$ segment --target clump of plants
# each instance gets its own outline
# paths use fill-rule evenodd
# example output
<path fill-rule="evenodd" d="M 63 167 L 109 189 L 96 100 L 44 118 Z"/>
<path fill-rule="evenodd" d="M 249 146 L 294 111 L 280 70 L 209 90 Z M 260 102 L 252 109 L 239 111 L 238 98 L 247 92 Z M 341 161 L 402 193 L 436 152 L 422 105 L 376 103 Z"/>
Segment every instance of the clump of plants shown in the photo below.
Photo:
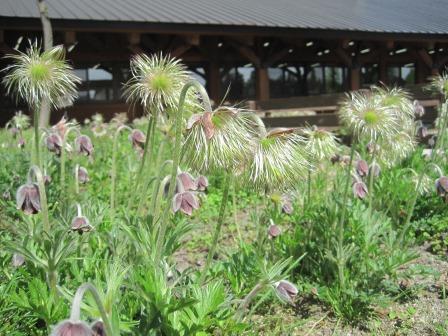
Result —
<path fill-rule="evenodd" d="M 415 121 L 421 110 L 403 90 L 380 87 L 349 94 L 340 111 L 341 120 L 353 138 L 348 148 L 329 131 L 313 127 L 268 130 L 255 112 L 228 106 L 212 107 L 206 91 L 179 61 L 163 55 L 137 55 L 131 61 L 131 78 L 125 85 L 124 94 L 129 103 L 142 105 L 145 117 L 130 123 L 118 115 L 108 125 L 97 115 L 84 127 L 66 117 L 50 128 L 27 131 L 28 119 L 19 113 L 8 125 L 8 132 L 2 132 L 1 141 L 14 150 L 7 153 L 0 180 L 4 192 L 0 214 L 4 233 L 0 240 L 6 248 L 1 254 L 0 312 L 4 312 L 0 332 L 22 335 L 180 335 L 239 334 L 250 331 L 252 313 L 276 302 L 294 307 L 312 285 L 312 295 L 330 305 L 334 313 L 350 322 L 359 321 L 371 313 L 377 298 L 384 295 L 384 282 L 398 279 L 398 269 L 416 256 L 407 248 L 416 208 L 426 180 L 439 173 L 435 181 L 437 195 L 446 202 L 448 191 L 447 181 L 437 153 L 443 149 L 447 115 L 444 104 L 437 124 L 439 133 L 429 160 L 418 167 L 403 168 L 399 178 L 410 177 L 404 187 L 415 192 L 403 200 L 400 195 L 385 200 L 393 175 L 415 152 L 420 124 Z M 8 92 L 27 103 L 36 122 L 40 101 L 47 100 L 60 109 L 62 100 L 74 100 L 78 81 L 59 47 L 43 52 L 33 43 L 27 52 L 13 57 L 4 79 Z M 195 253 L 196 263 L 182 268 L 178 255 L 198 232 L 211 234 Z M 223 247 L 222 230 L 235 223 L 239 241 Z M 244 209 L 249 218 L 239 222 L 237 214 Z M 240 234 L 250 226 L 255 227 L 249 238 Z M 20 312 L 24 317 L 20 324 L 12 310 Z M 23 146 L 17 148 L 15 136 L 23 140 Z M 399 213 L 394 204 L 400 204 L 403 214 Z M 27 138 L 33 138 L 33 146 L 27 145 Z"/>

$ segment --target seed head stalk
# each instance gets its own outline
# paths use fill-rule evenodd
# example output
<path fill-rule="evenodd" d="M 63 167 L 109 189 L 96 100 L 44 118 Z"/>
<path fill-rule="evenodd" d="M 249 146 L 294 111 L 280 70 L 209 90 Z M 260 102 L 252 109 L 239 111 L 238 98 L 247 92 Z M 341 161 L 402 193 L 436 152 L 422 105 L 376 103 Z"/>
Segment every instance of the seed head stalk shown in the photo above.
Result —
<path fill-rule="evenodd" d="M 345 283 L 344 268 L 345 270 L 345 261 L 343 256 L 344 234 L 344 227 L 346 214 L 346 210 L 349 190 L 351 177 L 351 171 L 355 149 L 355 144 L 353 143 L 351 144 L 350 159 L 347 168 L 345 185 L 344 186 L 344 190 L 341 215 L 338 227 L 338 256 L 337 261 L 339 282 L 341 287 L 344 287 Z"/>
<path fill-rule="evenodd" d="M 431 165 L 435 158 L 435 156 L 439 149 L 441 145 L 443 136 L 441 136 L 446 129 L 448 125 L 448 113 L 444 113 L 441 125 L 437 132 L 436 142 L 432 151 L 429 162 L 424 167 L 419 174 L 416 186 L 416 192 L 414 192 L 407 211 L 407 216 L 402 230 L 397 241 L 398 246 L 402 244 L 404 240 L 406 234 L 411 224 L 411 220 L 415 207 L 420 188 L 427 168 Z"/>
<path fill-rule="evenodd" d="M 39 195 L 41 203 L 41 209 L 43 220 L 43 226 L 44 232 L 49 233 L 50 229 L 50 225 L 47 199 L 45 189 L 45 184 L 43 179 L 43 175 L 39 167 L 35 165 L 30 167 L 28 174 L 28 181 L 31 182 L 32 180 L 32 176 L 34 176 L 39 188 Z"/>
<path fill-rule="evenodd" d="M 201 97 L 205 110 L 211 112 L 211 104 L 207 93 L 203 86 L 198 82 L 193 80 L 185 84 L 182 89 L 179 100 L 178 110 L 175 117 L 175 142 L 173 150 L 172 167 L 171 176 L 168 193 L 168 201 L 165 206 L 165 208 L 160 221 L 159 232 L 156 244 L 155 259 L 156 266 L 160 261 L 164 244 L 164 238 L 166 231 L 166 224 L 171 211 L 171 201 L 174 195 L 178 169 L 181 155 L 181 149 L 183 114 L 186 95 L 189 89 L 193 87 L 197 90 Z"/>
<path fill-rule="evenodd" d="M 116 178 L 116 164 L 118 152 L 117 148 L 118 146 L 118 139 L 120 134 L 122 130 L 127 130 L 131 132 L 132 130 L 129 126 L 123 125 L 122 124 L 116 131 L 114 135 L 113 148 L 112 157 L 111 178 L 111 186 L 110 201 L 111 217 L 113 220 L 115 213 L 115 198 Z"/>
<path fill-rule="evenodd" d="M 39 107 L 35 107 L 34 116 L 33 115 L 34 121 L 33 119 L 34 127 L 34 153 L 33 157 L 34 163 L 36 166 L 40 167 L 41 162 L 40 161 L 40 153 L 39 144 L 40 140 L 39 131 Z"/>
<path fill-rule="evenodd" d="M 224 180 L 224 188 L 221 203 L 219 215 L 213 236 L 212 242 L 209 249 L 205 265 L 200 277 L 199 282 L 202 284 L 208 271 L 215 252 L 223 223 L 224 222 L 226 206 L 227 206 L 230 186 L 230 182 L 231 178 L 230 174 L 226 173 Z"/>
<path fill-rule="evenodd" d="M 62 143 L 60 155 L 60 180 L 61 198 L 64 202 L 65 198 L 65 168 L 66 154 L 66 150 L 67 140 L 70 133 L 73 130 L 79 134 L 79 132 L 76 128 L 70 127 L 69 127 L 65 133 L 62 140 Z"/>

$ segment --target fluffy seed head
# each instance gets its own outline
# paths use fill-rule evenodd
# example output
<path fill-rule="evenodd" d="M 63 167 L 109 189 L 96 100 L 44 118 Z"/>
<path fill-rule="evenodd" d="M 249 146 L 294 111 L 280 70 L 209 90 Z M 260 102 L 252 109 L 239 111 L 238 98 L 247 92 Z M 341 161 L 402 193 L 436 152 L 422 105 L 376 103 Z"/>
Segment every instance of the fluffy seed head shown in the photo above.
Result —
<path fill-rule="evenodd" d="M 5 56 L 12 60 L 12 64 L 6 68 L 7 75 L 4 77 L 3 82 L 6 87 L 8 93 L 26 102 L 33 108 L 38 107 L 43 99 L 49 99 L 50 104 L 56 108 L 70 105 L 77 96 L 76 90 L 76 86 L 81 80 L 73 73 L 72 68 L 65 60 L 65 52 L 63 46 L 57 46 L 42 52 L 36 41 L 35 43 L 31 44 L 25 53 L 19 51 L 18 54 Z"/>
<path fill-rule="evenodd" d="M 315 159 L 319 161 L 331 158 L 337 150 L 338 146 L 336 137 L 330 132 L 313 126 L 314 127 L 308 127 L 303 130 L 303 132 L 306 138 L 305 151 L 310 155 L 312 159 Z"/>
<path fill-rule="evenodd" d="M 149 107 L 154 107 L 161 111 L 167 108 L 175 108 L 183 85 L 189 80 L 190 76 L 184 65 L 181 64 L 179 60 L 167 56 L 157 55 L 149 56 L 143 54 L 135 56 L 130 62 L 131 78 L 126 84 L 124 94 L 127 98 L 127 102 L 132 103 L 138 103 L 143 105 L 148 112 Z"/>

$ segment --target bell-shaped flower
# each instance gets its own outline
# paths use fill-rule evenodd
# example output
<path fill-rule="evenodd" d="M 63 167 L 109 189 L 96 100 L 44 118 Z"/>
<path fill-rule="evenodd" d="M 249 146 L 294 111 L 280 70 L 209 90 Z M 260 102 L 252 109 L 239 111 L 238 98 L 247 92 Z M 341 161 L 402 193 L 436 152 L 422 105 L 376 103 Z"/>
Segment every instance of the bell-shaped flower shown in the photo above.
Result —
<path fill-rule="evenodd" d="M 281 234 L 281 230 L 280 229 L 277 225 L 273 224 L 271 224 L 268 229 L 268 237 L 269 239 L 273 239 L 277 237 Z"/>
<path fill-rule="evenodd" d="M 275 291 L 279 298 L 282 300 L 291 304 L 294 304 L 295 299 L 298 293 L 298 290 L 296 286 L 290 282 L 286 280 L 282 280 L 280 281 L 275 283 L 274 285 Z"/>
<path fill-rule="evenodd" d="M 177 193 L 174 195 L 172 203 L 172 208 L 175 213 L 179 211 L 179 210 L 183 213 L 189 216 L 191 216 L 193 211 L 194 210 L 199 208 L 199 201 L 197 197 L 194 192 L 188 191 L 182 191 L 184 192 Z"/>
<path fill-rule="evenodd" d="M 141 130 L 137 129 L 133 129 L 129 135 L 129 137 L 128 137 L 131 142 L 134 149 L 139 150 L 143 150 L 146 141 L 146 137 L 144 133 Z"/>
<path fill-rule="evenodd" d="M 94 336 L 92 329 L 88 325 L 81 321 L 65 320 L 56 325 L 52 332 L 50 336 Z"/>
<path fill-rule="evenodd" d="M 38 184 L 33 183 L 28 183 L 21 186 L 17 191 L 16 195 L 16 199 L 17 209 L 21 209 L 26 214 L 34 214 L 38 213 L 41 209 L 41 203 Z"/>
<path fill-rule="evenodd" d="M 105 327 L 103 321 L 99 320 L 93 322 L 91 326 L 92 331 L 94 336 L 106 336 L 106 332 Z"/>
<path fill-rule="evenodd" d="M 417 129 L 417 135 L 420 139 L 424 139 L 428 136 L 428 132 L 427 127 L 423 126 L 419 126 Z"/>
<path fill-rule="evenodd" d="M 187 172 L 180 172 L 177 177 L 178 183 L 181 183 L 182 185 L 183 190 L 189 191 L 193 190 L 197 190 L 198 188 L 196 181 L 192 175 Z"/>
<path fill-rule="evenodd" d="M 86 135 L 79 135 L 75 140 L 75 145 L 77 152 L 81 154 L 85 154 L 86 156 L 90 156 L 93 154 L 94 148 L 90 138 Z"/>
<path fill-rule="evenodd" d="M 420 118 L 425 114 L 425 110 L 424 108 L 418 100 L 414 100 L 413 102 L 414 114 L 416 118 Z"/>
<path fill-rule="evenodd" d="M 378 177 L 380 175 L 381 171 L 380 165 L 375 162 L 374 162 L 370 165 L 369 170 L 369 175 L 372 174 L 373 174 L 374 177 Z"/>
<path fill-rule="evenodd" d="M 207 177 L 206 177 L 202 175 L 198 177 L 195 182 L 197 186 L 197 190 L 202 191 L 203 191 L 207 190 L 209 183 Z"/>
<path fill-rule="evenodd" d="M 291 197 L 288 195 L 282 195 L 281 200 L 281 208 L 282 212 L 289 215 L 292 214 L 292 213 L 294 209 L 292 204 Z"/>
<path fill-rule="evenodd" d="M 436 189 L 438 195 L 445 198 L 446 201 L 448 201 L 448 177 L 444 176 L 441 176 L 441 177 L 437 179 L 435 183 Z"/>
<path fill-rule="evenodd" d="M 25 260 L 24 256 L 18 253 L 14 253 L 12 259 L 11 263 L 13 267 L 17 268 L 18 267 L 22 266 L 25 262 Z"/>
<path fill-rule="evenodd" d="M 369 171 L 369 167 L 366 161 L 364 160 L 357 160 L 355 168 L 356 172 L 360 177 L 366 177 Z"/>
<path fill-rule="evenodd" d="M 80 215 L 79 215 L 75 217 L 74 217 L 71 223 L 71 230 L 79 233 L 82 234 L 82 233 L 91 231 L 93 228 L 90 224 L 89 220 L 84 216 Z"/>
<path fill-rule="evenodd" d="M 83 167 L 79 167 L 76 172 L 78 176 L 77 176 L 79 184 L 85 184 L 89 181 L 89 177 L 87 169 Z"/>
<path fill-rule="evenodd" d="M 354 196 L 360 199 L 364 199 L 366 198 L 368 194 L 368 190 L 366 185 L 364 182 L 360 181 L 356 181 L 353 185 L 353 192 Z"/>
<path fill-rule="evenodd" d="M 45 142 L 48 150 L 57 154 L 58 155 L 60 155 L 62 146 L 62 140 L 58 133 L 51 133 L 46 137 Z"/>
<path fill-rule="evenodd" d="M 26 143 L 25 139 L 22 137 L 20 138 L 19 139 L 17 144 L 18 148 L 24 148 Z"/>

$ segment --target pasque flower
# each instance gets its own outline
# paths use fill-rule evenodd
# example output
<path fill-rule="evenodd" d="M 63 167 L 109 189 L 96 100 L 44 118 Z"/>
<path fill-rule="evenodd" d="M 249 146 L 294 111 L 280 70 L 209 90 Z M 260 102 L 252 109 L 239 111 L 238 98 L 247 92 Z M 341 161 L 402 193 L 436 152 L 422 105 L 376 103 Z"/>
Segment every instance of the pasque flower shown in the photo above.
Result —
<path fill-rule="evenodd" d="M 273 224 L 271 224 L 268 229 L 268 235 L 269 239 L 273 239 L 277 237 L 281 234 L 281 230 L 280 229 L 277 225 Z"/>
<path fill-rule="evenodd" d="M 314 127 L 308 127 L 303 130 L 306 140 L 305 146 L 305 150 L 311 157 L 311 159 L 315 159 L 319 161 L 326 159 L 331 158 L 338 148 L 337 138 L 330 132 L 313 126 Z"/>
<path fill-rule="evenodd" d="M 71 223 L 71 230 L 79 233 L 82 234 L 82 233 L 91 231 L 93 228 L 90 224 L 89 219 L 88 221 L 87 217 L 81 215 L 77 215 L 79 216 L 74 217 Z"/>
<path fill-rule="evenodd" d="M 78 180 L 78 182 L 82 184 L 86 184 L 89 180 L 89 177 L 87 169 L 83 167 L 78 167 L 78 168 L 76 171 L 77 176 Z"/>
<path fill-rule="evenodd" d="M 75 140 L 75 145 L 77 152 L 81 154 L 85 154 L 86 156 L 90 156 L 93 154 L 94 148 L 90 138 L 86 135 L 79 135 Z"/>
<path fill-rule="evenodd" d="M 368 189 L 366 184 L 362 181 L 359 180 L 354 182 L 353 187 L 352 186 L 354 196 L 360 199 L 364 199 L 367 197 L 368 193 Z"/>
<path fill-rule="evenodd" d="M 56 133 L 51 133 L 45 138 L 45 142 L 47 147 L 49 151 L 56 153 L 58 155 L 60 155 L 62 146 L 63 145 L 61 137 Z"/>
<path fill-rule="evenodd" d="M 146 141 L 146 137 L 144 133 L 141 130 L 137 129 L 133 129 L 131 133 L 129 135 L 129 139 L 131 142 L 134 149 L 139 152 L 142 152 L 143 149 Z"/>
<path fill-rule="evenodd" d="M 199 202 L 197 197 L 194 192 L 188 191 L 184 191 L 178 193 L 174 195 L 172 207 L 174 212 L 178 212 L 179 210 L 183 213 L 187 215 L 191 216 L 193 211 L 199 208 Z"/>
<path fill-rule="evenodd" d="M 217 169 L 233 170 L 237 170 L 243 165 L 252 157 L 258 135 L 258 125 L 254 114 L 229 107 L 220 107 L 212 112 L 206 111 L 201 114 L 196 114 L 191 117 L 188 122 L 185 137 L 183 156 L 186 165 L 199 172 L 206 172 Z"/>
<path fill-rule="evenodd" d="M 21 209 L 26 214 L 34 214 L 38 213 L 41 209 L 39 189 L 38 185 L 35 183 L 28 183 L 21 186 L 17 191 L 16 195 L 16 199 L 17 209 Z"/>
<path fill-rule="evenodd" d="M 206 176 L 201 175 L 201 176 L 198 177 L 195 182 L 197 186 L 197 190 L 202 191 L 208 190 L 207 189 L 209 184 L 208 180 Z"/>
<path fill-rule="evenodd" d="M 357 160 L 355 167 L 356 172 L 360 177 L 364 177 L 368 175 L 369 169 L 368 163 L 364 160 L 360 159 L 361 160 Z"/>
<path fill-rule="evenodd" d="M 62 45 L 41 52 L 39 45 L 35 42 L 29 46 L 26 52 L 17 51 L 17 54 L 6 56 L 13 62 L 5 69 L 7 74 L 3 79 L 8 94 L 12 93 L 17 99 L 21 99 L 25 101 L 33 108 L 39 107 L 43 99 L 48 99 L 51 105 L 57 108 L 69 105 L 77 95 L 76 85 L 80 83 L 80 79 L 73 73 L 72 68 L 65 60 L 65 51 Z"/>
<path fill-rule="evenodd" d="M 448 177 L 444 176 L 441 176 L 441 177 L 437 179 L 435 183 L 437 194 L 442 197 L 448 202 Z"/>
<path fill-rule="evenodd" d="M 298 293 L 298 290 L 296 286 L 290 282 L 286 280 L 282 280 L 280 281 L 275 283 L 274 285 L 275 291 L 278 296 L 281 300 L 285 301 L 291 304 L 294 304 L 295 299 Z"/>
<path fill-rule="evenodd" d="M 53 330 L 50 336 L 94 336 L 93 330 L 85 323 L 82 321 L 78 321 L 64 320 L 57 325 Z"/>
<path fill-rule="evenodd" d="M 92 331 L 94 336 L 106 336 L 106 332 L 105 327 L 103 321 L 99 320 L 93 322 L 91 326 Z"/>

